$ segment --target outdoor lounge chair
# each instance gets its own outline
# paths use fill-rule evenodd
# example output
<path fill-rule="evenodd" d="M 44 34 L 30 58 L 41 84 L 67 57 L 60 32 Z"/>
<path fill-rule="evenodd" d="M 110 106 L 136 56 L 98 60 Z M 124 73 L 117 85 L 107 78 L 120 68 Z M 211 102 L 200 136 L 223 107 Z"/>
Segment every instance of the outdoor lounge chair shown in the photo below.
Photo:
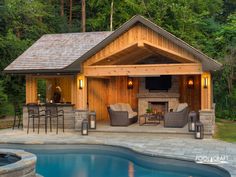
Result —
<path fill-rule="evenodd" d="M 181 127 L 183 127 L 187 124 L 188 120 L 188 115 L 189 109 L 187 103 L 180 103 L 176 111 L 174 112 L 167 112 L 164 116 L 164 127 L 183 128 Z"/>
<path fill-rule="evenodd" d="M 134 112 L 129 104 L 122 103 L 118 103 L 118 104 L 111 105 L 107 108 L 108 110 L 109 115 L 110 119 L 110 125 L 113 126 L 128 126 L 132 124 L 137 122 L 138 119 L 137 112 Z"/>

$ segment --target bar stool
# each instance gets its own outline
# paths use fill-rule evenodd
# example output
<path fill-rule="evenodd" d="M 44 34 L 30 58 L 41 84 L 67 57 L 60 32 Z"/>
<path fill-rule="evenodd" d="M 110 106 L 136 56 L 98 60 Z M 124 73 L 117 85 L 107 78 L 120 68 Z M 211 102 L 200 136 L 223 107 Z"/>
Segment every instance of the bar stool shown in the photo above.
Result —
<path fill-rule="evenodd" d="M 17 127 L 20 128 L 21 125 L 23 128 L 22 119 L 22 108 L 19 103 L 13 103 L 14 107 L 14 119 L 12 128 L 14 131 L 14 127 L 15 129 L 17 119 L 18 119 L 18 123 Z"/>
<path fill-rule="evenodd" d="M 45 133 L 47 133 L 47 117 L 45 116 L 46 115 L 41 113 L 45 113 L 45 110 L 41 110 L 39 109 L 39 105 L 35 103 L 29 103 L 28 105 L 27 103 L 28 115 L 28 121 L 27 134 L 29 133 L 29 129 L 30 119 L 32 119 L 33 123 L 33 133 L 35 129 L 35 127 L 34 122 L 35 124 L 35 119 L 38 119 L 38 132 L 39 134 L 40 125 L 40 121 L 41 117 L 44 117 L 45 119 Z"/>
<path fill-rule="evenodd" d="M 49 118 L 50 122 L 50 132 L 52 132 L 52 119 L 55 118 L 56 118 L 57 124 L 57 128 L 56 132 L 58 135 L 58 130 L 59 118 L 62 118 L 62 123 L 63 131 L 64 133 L 64 110 L 58 110 L 58 105 L 54 103 L 46 103 L 45 105 L 46 111 L 45 111 L 46 113 L 46 117 Z"/>

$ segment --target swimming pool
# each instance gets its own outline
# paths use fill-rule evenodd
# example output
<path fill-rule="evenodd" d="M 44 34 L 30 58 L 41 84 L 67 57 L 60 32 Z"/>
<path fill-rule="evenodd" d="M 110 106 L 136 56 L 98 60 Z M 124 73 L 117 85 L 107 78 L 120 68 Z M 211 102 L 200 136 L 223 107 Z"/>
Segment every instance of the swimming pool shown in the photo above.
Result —
<path fill-rule="evenodd" d="M 13 148 L 22 148 L 37 155 L 37 172 L 45 177 L 117 177 L 191 177 L 230 177 L 229 173 L 226 171 L 217 167 L 199 164 L 193 162 L 161 157 L 151 156 L 137 153 L 129 149 L 112 146 L 100 145 L 59 145 L 42 145 L 20 146 L 18 145 Z"/>

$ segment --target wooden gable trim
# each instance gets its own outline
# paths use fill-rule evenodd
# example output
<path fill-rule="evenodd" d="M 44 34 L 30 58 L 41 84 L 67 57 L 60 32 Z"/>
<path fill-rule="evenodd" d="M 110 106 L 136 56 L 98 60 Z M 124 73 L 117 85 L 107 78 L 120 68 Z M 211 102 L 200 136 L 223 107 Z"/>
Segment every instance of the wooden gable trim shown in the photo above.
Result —
<path fill-rule="evenodd" d="M 200 63 L 185 63 L 183 64 L 162 64 L 142 65 L 113 65 L 93 66 L 84 66 L 84 75 L 88 77 L 95 76 L 145 76 L 166 75 L 174 75 L 195 74 L 201 74 L 202 72 L 202 64 Z"/>
<path fill-rule="evenodd" d="M 119 53 L 126 53 L 128 54 L 130 50 L 134 50 L 137 47 L 143 47 L 147 48 L 150 52 L 153 52 L 167 55 L 173 59 L 184 63 L 189 62 L 200 62 L 195 58 L 196 57 L 184 49 L 180 47 L 151 29 L 145 26 L 138 23 L 134 26 L 111 42 L 106 46 L 84 62 L 84 66 L 87 66 L 96 64 L 96 63 L 106 59 L 115 55 L 119 55 Z"/>

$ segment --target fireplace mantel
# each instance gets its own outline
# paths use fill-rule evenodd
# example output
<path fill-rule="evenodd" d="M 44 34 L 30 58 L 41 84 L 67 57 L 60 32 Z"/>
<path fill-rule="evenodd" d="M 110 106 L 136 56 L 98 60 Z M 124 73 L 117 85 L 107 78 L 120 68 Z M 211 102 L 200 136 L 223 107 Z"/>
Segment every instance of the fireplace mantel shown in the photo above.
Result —
<path fill-rule="evenodd" d="M 179 93 L 164 92 L 152 93 L 148 92 L 150 93 L 141 93 L 137 94 L 137 98 L 177 98 L 177 100 L 180 96 Z"/>

